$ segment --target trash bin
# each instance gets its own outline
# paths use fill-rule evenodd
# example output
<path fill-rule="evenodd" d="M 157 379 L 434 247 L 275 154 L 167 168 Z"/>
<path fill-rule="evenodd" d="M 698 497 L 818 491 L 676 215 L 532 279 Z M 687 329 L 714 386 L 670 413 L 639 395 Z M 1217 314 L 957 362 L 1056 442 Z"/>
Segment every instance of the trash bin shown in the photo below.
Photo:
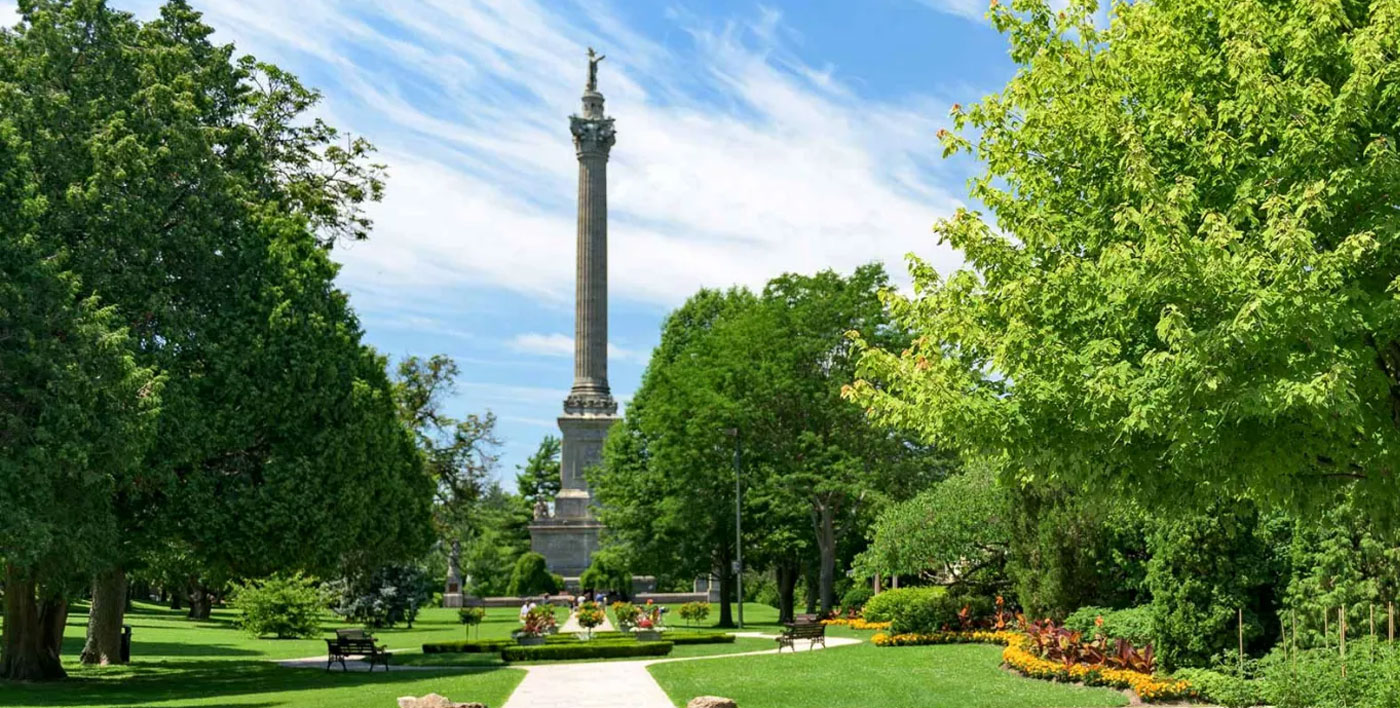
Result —
<path fill-rule="evenodd" d="M 122 628 L 120 652 L 121 663 L 130 663 L 132 626 L 123 624 Z"/>

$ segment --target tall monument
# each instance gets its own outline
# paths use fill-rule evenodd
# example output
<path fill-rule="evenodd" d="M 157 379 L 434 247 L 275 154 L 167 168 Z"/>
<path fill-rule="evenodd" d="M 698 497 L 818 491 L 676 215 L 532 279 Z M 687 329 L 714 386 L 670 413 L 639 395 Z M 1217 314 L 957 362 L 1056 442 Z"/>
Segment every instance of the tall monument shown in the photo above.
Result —
<path fill-rule="evenodd" d="M 615 140 L 613 119 L 604 115 L 604 97 L 597 90 L 597 65 L 605 58 L 588 49 L 588 77 L 582 97 L 582 113 L 570 117 L 570 127 L 579 164 L 574 379 L 558 423 L 562 433 L 561 487 L 551 516 L 544 507 L 537 508 L 530 530 L 533 549 L 545 556 L 549 571 L 575 579 L 588 567 L 603 527 L 593 515 L 590 490 L 583 473 L 601 459 L 602 445 L 609 428 L 618 420 L 616 403 L 610 392 L 607 375 L 607 226 L 606 165 Z"/>

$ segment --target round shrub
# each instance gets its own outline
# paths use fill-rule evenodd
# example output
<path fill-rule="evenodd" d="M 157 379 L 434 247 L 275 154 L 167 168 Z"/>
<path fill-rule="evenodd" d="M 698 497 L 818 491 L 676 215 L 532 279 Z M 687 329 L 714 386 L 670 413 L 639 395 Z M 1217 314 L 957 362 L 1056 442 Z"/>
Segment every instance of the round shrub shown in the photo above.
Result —
<path fill-rule="evenodd" d="M 297 638 L 313 636 L 319 632 L 318 618 L 322 608 L 322 598 L 314 580 L 298 573 L 290 576 L 276 575 L 234 586 L 233 604 L 240 612 L 237 622 L 239 627 L 255 636 L 273 635 L 279 638 Z"/>
<path fill-rule="evenodd" d="M 855 583 L 844 593 L 841 599 L 841 608 L 846 611 L 862 609 L 868 601 L 873 597 L 873 589 L 864 583 Z"/>
<path fill-rule="evenodd" d="M 508 594 L 519 597 L 557 592 L 562 585 L 547 569 L 546 560 L 543 555 L 535 552 L 528 552 L 521 555 L 515 565 L 509 582 Z"/>
<path fill-rule="evenodd" d="M 893 634 L 930 633 L 946 629 L 964 629 L 983 624 L 994 613 L 994 600 L 979 596 L 950 594 L 942 587 L 896 588 L 873 597 L 865 604 L 864 619 L 870 622 L 889 622 Z"/>
<path fill-rule="evenodd" d="M 876 622 L 892 622 L 896 608 L 921 600 L 944 594 L 945 589 L 941 587 L 914 587 L 887 590 L 869 599 L 865 605 L 864 617 L 867 621 Z"/>
<path fill-rule="evenodd" d="M 1064 624 L 1066 628 L 1080 632 L 1086 637 L 1093 637 L 1100 633 L 1111 639 L 1125 639 L 1136 645 L 1141 645 L 1154 640 L 1153 625 L 1153 611 L 1150 604 L 1138 607 L 1120 610 L 1090 606 L 1080 608 L 1067 617 Z M 1097 624 L 1102 617 L 1102 627 Z"/>

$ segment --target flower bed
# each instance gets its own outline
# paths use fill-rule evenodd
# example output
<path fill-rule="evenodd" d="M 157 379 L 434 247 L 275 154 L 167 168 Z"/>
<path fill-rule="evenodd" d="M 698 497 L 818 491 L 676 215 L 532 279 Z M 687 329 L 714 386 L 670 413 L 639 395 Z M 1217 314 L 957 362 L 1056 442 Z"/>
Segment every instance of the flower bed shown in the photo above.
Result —
<path fill-rule="evenodd" d="M 871 642 L 881 647 L 930 645 L 962 643 L 983 643 L 1004 645 L 1003 660 L 1009 667 L 1030 678 L 1067 682 L 1080 682 L 1087 685 L 1131 689 L 1145 702 L 1195 698 L 1195 692 L 1188 682 L 1134 671 L 1081 664 L 1067 665 L 1039 657 L 1031 649 L 1032 639 L 1022 632 L 973 630 L 910 634 L 875 634 Z"/>
<path fill-rule="evenodd" d="M 822 624 L 829 626 L 842 626 L 860 630 L 887 630 L 891 627 L 891 622 L 871 622 L 858 617 L 853 618 L 837 618 L 822 620 Z"/>
<path fill-rule="evenodd" d="M 1022 635 L 1016 632 L 1008 631 L 972 630 L 970 631 L 945 631 L 929 633 L 914 633 L 894 634 L 878 633 L 872 637 L 872 643 L 882 647 L 895 646 L 910 646 L 967 643 L 991 643 L 1005 646 Z"/>
<path fill-rule="evenodd" d="M 1132 689 L 1144 702 L 1195 698 L 1195 692 L 1189 683 L 1183 680 L 1152 675 L 1129 670 L 1079 664 L 1069 666 L 1039 657 L 1029 650 L 1031 639 L 1025 635 L 1016 634 L 1003 652 L 1003 659 L 1007 665 L 1026 676 L 1044 680 L 1081 682 L 1087 685 Z"/>

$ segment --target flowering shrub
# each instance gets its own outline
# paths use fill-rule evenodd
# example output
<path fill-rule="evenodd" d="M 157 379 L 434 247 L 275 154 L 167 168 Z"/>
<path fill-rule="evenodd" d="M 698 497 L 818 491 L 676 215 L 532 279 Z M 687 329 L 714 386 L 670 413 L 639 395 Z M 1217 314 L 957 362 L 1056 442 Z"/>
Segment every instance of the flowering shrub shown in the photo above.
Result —
<path fill-rule="evenodd" d="M 688 626 L 692 622 L 702 622 L 706 620 L 710 613 L 710 604 L 707 602 L 691 602 L 682 604 L 679 610 L 679 616 L 686 621 Z"/>
<path fill-rule="evenodd" d="M 984 643 L 1004 645 L 1003 659 L 1006 664 L 1027 677 L 1045 680 L 1083 683 L 1089 685 L 1131 689 L 1145 702 L 1195 698 L 1196 693 L 1187 681 L 1158 676 L 1129 669 L 1111 667 L 1105 664 L 1074 663 L 1067 665 L 1063 662 L 1044 658 L 1035 653 L 1035 643 L 1031 636 L 1022 632 L 1003 630 L 971 630 L 897 634 L 878 633 L 872 637 L 872 642 L 881 647 L 965 643 Z"/>
<path fill-rule="evenodd" d="M 970 631 L 942 631 L 929 633 L 877 634 L 872 637 L 872 642 L 878 646 L 911 646 L 968 643 L 985 643 L 1005 645 L 1023 636 L 1015 631 L 972 630 Z"/>
<path fill-rule="evenodd" d="M 1094 665 L 1083 663 L 1067 665 L 1061 661 L 1054 661 L 1037 656 L 1032 650 L 1033 642 L 1028 635 L 1012 633 L 1013 637 L 1003 652 L 1003 659 L 1007 665 L 1026 676 L 1039 679 L 1057 681 L 1076 681 L 1089 685 L 1131 689 L 1145 702 L 1194 698 L 1195 693 L 1190 684 L 1183 680 L 1157 676 L 1128 669 L 1110 668 L 1102 664 Z"/>
<path fill-rule="evenodd" d="M 890 628 L 891 622 L 872 622 L 859 617 L 853 618 L 835 618 L 822 620 L 822 624 L 830 626 L 843 626 L 859 630 L 886 630 Z"/>
<path fill-rule="evenodd" d="M 585 602 L 580 604 L 577 614 L 578 624 L 587 630 L 591 638 L 593 628 L 603 624 L 606 618 L 601 605 L 595 602 Z"/>
<path fill-rule="evenodd" d="M 553 607 L 549 605 L 539 605 L 529 611 L 525 616 L 523 626 L 519 634 L 531 636 L 542 636 L 549 633 L 557 625 Z"/>
<path fill-rule="evenodd" d="M 626 631 L 636 624 L 641 612 L 637 606 L 627 602 L 618 601 L 613 603 L 610 607 L 618 621 L 619 629 Z"/>

